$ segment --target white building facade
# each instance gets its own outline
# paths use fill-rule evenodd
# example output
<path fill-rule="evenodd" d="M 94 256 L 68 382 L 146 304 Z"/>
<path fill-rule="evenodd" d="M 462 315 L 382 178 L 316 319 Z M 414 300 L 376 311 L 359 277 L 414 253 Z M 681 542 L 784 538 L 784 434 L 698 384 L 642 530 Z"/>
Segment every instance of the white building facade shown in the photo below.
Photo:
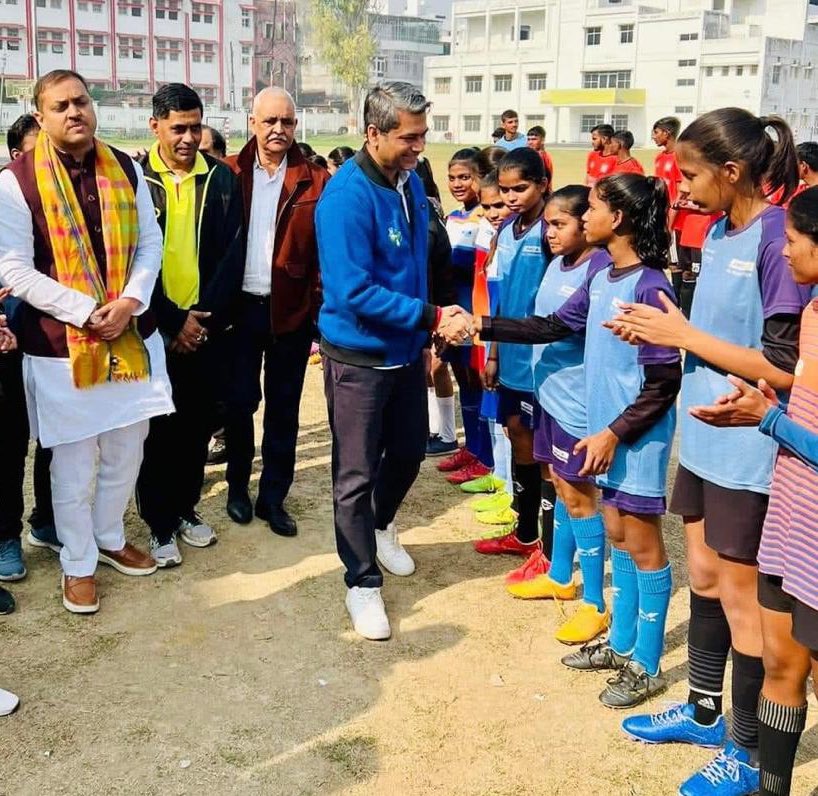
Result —
<path fill-rule="evenodd" d="M 424 88 L 432 103 L 431 140 L 451 140 L 467 143 L 487 143 L 505 108 L 517 109 L 524 127 L 542 124 L 551 143 L 586 143 L 590 128 L 605 121 L 618 129 L 631 129 L 639 145 L 649 141 L 653 122 L 664 115 L 677 115 L 685 125 L 702 112 L 727 105 L 739 105 L 757 114 L 778 113 L 789 122 L 798 140 L 818 138 L 818 0 L 644 0 L 504 0 L 464 0 L 453 4 L 451 55 L 426 59 Z"/>

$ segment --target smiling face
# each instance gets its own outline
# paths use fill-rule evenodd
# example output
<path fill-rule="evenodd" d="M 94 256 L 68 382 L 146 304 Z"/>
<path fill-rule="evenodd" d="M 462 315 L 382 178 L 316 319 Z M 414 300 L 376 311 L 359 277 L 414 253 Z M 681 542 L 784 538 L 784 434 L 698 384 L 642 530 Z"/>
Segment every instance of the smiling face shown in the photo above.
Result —
<path fill-rule="evenodd" d="M 676 151 L 677 162 L 683 177 L 679 187 L 680 192 L 688 195 L 689 200 L 696 203 L 704 212 L 713 213 L 729 210 L 736 195 L 736 187 L 741 177 L 741 170 L 738 164 L 730 163 L 717 167 L 704 161 L 697 149 L 689 142 L 678 143 Z"/>
<path fill-rule="evenodd" d="M 612 210 L 608 204 L 602 200 L 595 187 L 590 191 L 589 206 L 582 219 L 585 239 L 588 245 L 606 245 L 613 237 L 615 231 L 621 222 L 621 212 Z"/>
<path fill-rule="evenodd" d="M 579 254 L 586 248 L 586 244 L 582 221 L 561 208 L 560 202 L 551 200 L 547 205 L 545 212 L 545 219 L 548 225 L 546 235 L 552 254 L 568 256 Z"/>
<path fill-rule="evenodd" d="M 284 92 L 264 91 L 256 99 L 250 121 L 250 126 L 256 138 L 259 151 L 276 161 L 280 161 L 293 144 L 297 123 L 296 111 L 291 99 Z"/>
<path fill-rule="evenodd" d="M 512 213 L 504 201 L 497 187 L 485 187 L 480 190 L 480 203 L 485 217 L 491 224 L 494 229 L 498 229 L 501 225 L 504 219 Z"/>
<path fill-rule="evenodd" d="M 519 124 L 519 118 L 515 116 L 516 117 L 511 117 L 501 121 L 501 126 L 504 130 L 506 139 L 510 140 L 515 138 L 518 132 Z"/>
<path fill-rule="evenodd" d="M 785 228 L 786 242 L 782 255 L 787 259 L 795 282 L 804 285 L 818 283 L 818 247 L 811 237 L 796 230 L 788 217 Z"/>
<path fill-rule="evenodd" d="M 374 125 L 369 125 L 366 132 L 369 151 L 381 167 L 388 171 L 411 171 L 417 167 L 419 156 L 424 152 L 428 129 L 426 112 L 415 114 L 405 111 L 398 111 L 398 127 L 383 133 Z"/>
<path fill-rule="evenodd" d="M 179 169 L 188 171 L 193 167 L 202 139 L 202 115 L 199 109 L 182 111 L 170 111 L 168 117 L 163 119 L 151 118 L 150 125 L 159 142 L 160 153 L 164 162 L 172 169 Z"/>
<path fill-rule="evenodd" d="M 35 118 L 57 148 L 70 153 L 81 153 L 92 148 L 97 122 L 92 101 L 84 84 L 76 78 L 67 78 L 47 86 L 39 96 L 39 109 L 34 112 Z"/>
<path fill-rule="evenodd" d="M 477 202 L 476 185 L 475 176 L 471 168 L 467 163 L 461 162 L 456 162 L 449 165 L 448 176 L 448 184 L 449 190 L 454 199 L 465 206 L 472 206 Z"/>

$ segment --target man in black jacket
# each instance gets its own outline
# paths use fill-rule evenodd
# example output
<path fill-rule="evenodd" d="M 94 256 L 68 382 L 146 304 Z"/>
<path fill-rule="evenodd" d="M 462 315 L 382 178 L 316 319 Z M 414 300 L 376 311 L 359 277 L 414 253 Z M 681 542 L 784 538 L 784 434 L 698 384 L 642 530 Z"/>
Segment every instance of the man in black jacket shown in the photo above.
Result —
<path fill-rule="evenodd" d="M 227 167 L 198 151 L 202 130 L 202 103 L 195 91 L 182 84 L 166 84 L 154 95 L 151 128 L 158 139 L 145 158 L 145 175 L 165 238 L 162 268 L 151 302 L 167 349 L 167 366 L 177 413 L 152 419 L 137 487 L 138 512 L 151 528 L 151 553 L 161 568 L 182 563 L 176 537 L 195 547 L 205 547 L 217 541 L 213 531 L 195 511 L 200 497 L 209 438 L 214 429 L 215 407 L 219 392 L 217 359 L 222 353 L 217 340 L 229 322 L 241 285 L 244 261 L 241 196 L 237 179 Z"/>

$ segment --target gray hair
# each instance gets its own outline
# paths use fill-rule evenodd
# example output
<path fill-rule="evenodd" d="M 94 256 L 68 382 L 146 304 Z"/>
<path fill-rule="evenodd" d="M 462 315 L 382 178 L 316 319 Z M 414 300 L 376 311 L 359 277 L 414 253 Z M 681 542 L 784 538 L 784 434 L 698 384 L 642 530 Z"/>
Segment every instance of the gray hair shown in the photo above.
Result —
<path fill-rule="evenodd" d="M 291 94 L 283 88 L 275 86 L 269 86 L 264 88 L 256 94 L 253 100 L 251 113 L 255 115 L 261 102 L 268 97 L 284 97 L 292 106 L 294 113 L 296 109 L 295 101 Z"/>
<path fill-rule="evenodd" d="M 386 133 L 399 126 L 398 113 L 402 111 L 412 114 L 418 114 L 427 112 L 431 104 L 420 91 L 408 82 L 388 81 L 377 84 L 369 91 L 364 102 L 364 123 L 366 127 L 373 124 L 379 132 Z"/>

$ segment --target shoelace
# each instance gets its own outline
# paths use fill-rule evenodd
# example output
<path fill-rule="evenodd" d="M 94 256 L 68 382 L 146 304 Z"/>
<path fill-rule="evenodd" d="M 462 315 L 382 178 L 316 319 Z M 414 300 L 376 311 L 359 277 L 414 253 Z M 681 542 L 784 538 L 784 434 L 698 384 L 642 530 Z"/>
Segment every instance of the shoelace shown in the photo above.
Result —
<path fill-rule="evenodd" d="M 663 726 L 673 724 L 676 722 L 684 705 L 681 703 L 675 703 L 666 710 L 657 714 L 650 715 L 651 725 L 658 726 Z"/>
<path fill-rule="evenodd" d="M 738 782 L 740 769 L 739 761 L 732 755 L 727 755 L 723 749 L 715 758 L 702 769 L 700 773 L 710 784 L 715 786 L 727 781 Z"/>

